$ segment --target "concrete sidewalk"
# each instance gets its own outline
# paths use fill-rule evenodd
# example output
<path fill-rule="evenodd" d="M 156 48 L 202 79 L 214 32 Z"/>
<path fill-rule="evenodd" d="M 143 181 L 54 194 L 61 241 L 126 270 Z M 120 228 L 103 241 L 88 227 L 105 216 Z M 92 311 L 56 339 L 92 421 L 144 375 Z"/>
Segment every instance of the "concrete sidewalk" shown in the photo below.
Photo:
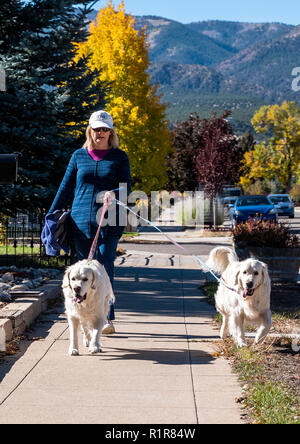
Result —
<path fill-rule="evenodd" d="M 7 358 L 0 366 L 0 423 L 108 424 L 241 424 L 240 411 L 234 399 L 241 395 L 241 390 L 228 362 L 215 356 L 215 341 L 218 337 L 218 331 L 210 321 L 215 311 L 202 298 L 199 286 L 204 276 L 192 257 L 156 255 L 133 252 L 118 258 L 116 263 L 117 331 L 115 335 L 102 338 L 103 354 L 90 356 L 82 346 L 79 357 L 68 357 L 68 327 L 62 307 L 49 311 L 39 319 L 29 336 L 38 340 L 23 340 L 20 354 Z"/>

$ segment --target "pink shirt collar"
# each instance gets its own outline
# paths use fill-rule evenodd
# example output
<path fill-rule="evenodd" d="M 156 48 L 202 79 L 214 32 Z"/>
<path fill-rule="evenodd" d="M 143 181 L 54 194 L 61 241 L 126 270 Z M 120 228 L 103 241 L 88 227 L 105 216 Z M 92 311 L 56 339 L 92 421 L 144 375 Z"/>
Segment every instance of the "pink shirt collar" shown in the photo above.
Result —
<path fill-rule="evenodd" d="M 95 149 L 93 150 L 89 150 L 87 149 L 88 154 L 96 161 L 100 161 L 104 159 L 107 154 L 111 151 L 111 149 L 105 150 L 99 150 Z"/>

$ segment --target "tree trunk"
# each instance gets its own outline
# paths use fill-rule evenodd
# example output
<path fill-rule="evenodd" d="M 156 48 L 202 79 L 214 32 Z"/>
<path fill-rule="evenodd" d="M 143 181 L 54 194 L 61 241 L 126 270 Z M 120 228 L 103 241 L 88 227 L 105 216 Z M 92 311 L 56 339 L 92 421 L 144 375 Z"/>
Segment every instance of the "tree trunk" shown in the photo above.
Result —
<path fill-rule="evenodd" d="M 285 191 L 286 194 L 290 194 L 290 193 L 292 186 L 292 181 L 293 177 L 292 174 L 289 173 L 288 180 L 286 184 Z"/>
<path fill-rule="evenodd" d="M 213 218 L 214 230 L 217 230 L 217 200 L 215 196 L 213 199 Z"/>

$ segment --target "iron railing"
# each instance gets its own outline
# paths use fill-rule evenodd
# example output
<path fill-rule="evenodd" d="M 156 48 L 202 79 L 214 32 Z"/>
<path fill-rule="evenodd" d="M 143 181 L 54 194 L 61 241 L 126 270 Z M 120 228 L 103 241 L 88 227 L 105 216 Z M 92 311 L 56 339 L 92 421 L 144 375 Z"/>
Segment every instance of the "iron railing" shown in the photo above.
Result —
<path fill-rule="evenodd" d="M 11 218 L 5 218 L 0 224 L 0 266 L 8 266 L 15 265 L 19 267 L 64 267 L 70 264 L 70 255 L 65 255 L 62 250 L 62 255 L 57 257 L 51 257 L 46 255 L 45 248 L 41 240 L 41 235 L 44 223 L 44 215 L 28 215 L 24 214 Z"/>

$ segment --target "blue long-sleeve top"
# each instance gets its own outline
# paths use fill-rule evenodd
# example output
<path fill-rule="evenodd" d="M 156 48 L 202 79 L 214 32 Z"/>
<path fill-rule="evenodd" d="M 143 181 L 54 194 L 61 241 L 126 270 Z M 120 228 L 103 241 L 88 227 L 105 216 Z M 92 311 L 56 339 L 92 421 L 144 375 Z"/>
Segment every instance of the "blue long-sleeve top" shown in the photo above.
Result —
<path fill-rule="evenodd" d="M 80 235 L 90 239 L 94 237 L 96 233 L 101 214 L 102 202 L 99 198 L 101 192 L 119 189 L 120 184 L 125 184 L 123 195 L 128 196 L 131 191 L 131 180 L 129 160 L 127 154 L 120 149 L 114 148 L 110 150 L 103 160 L 95 162 L 84 147 L 75 151 L 72 156 L 63 179 L 49 212 L 65 209 L 72 203 L 71 216 L 71 225 L 73 234 Z M 117 235 L 121 235 L 126 224 L 124 221 L 124 214 L 119 220 L 120 208 L 117 204 L 116 208 L 116 220 L 108 223 L 110 234 Z M 121 192 L 116 192 L 117 199 L 122 200 Z"/>

